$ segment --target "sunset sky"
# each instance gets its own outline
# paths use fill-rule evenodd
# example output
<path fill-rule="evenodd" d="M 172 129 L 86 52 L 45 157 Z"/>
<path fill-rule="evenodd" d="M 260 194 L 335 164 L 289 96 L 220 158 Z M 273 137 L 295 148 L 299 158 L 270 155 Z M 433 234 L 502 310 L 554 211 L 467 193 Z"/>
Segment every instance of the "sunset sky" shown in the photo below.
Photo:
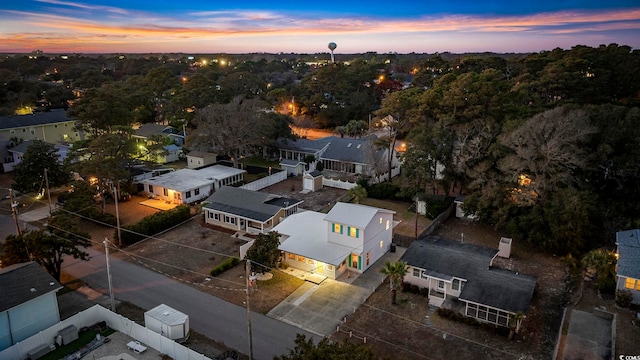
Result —
<path fill-rule="evenodd" d="M 529 1 L 479 0 L 439 1 L 400 0 L 392 1 L 288 1 L 246 1 L 88 0 L 84 1 L 62 0 L 0 0 L 0 53 L 30 52 L 38 49 L 50 53 L 162 53 L 173 52 L 196 53 L 238 53 L 259 52 L 312 53 L 327 52 L 328 42 L 337 42 L 336 53 L 356 53 L 369 51 L 406 53 L 461 52 L 536 52 L 580 45 L 595 46 L 614 43 L 640 49 L 640 0 L 583 1 L 547 0 Z"/>

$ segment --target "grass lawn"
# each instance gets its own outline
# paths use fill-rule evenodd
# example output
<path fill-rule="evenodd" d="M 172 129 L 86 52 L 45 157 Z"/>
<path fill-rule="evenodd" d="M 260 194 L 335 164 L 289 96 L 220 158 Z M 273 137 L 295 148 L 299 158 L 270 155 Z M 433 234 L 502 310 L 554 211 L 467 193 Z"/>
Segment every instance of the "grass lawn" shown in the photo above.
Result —
<path fill-rule="evenodd" d="M 246 157 L 240 160 L 240 163 L 242 163 L 246 165 L 251 165 L 265 167 L 280 168 L 279 161 L 276 160 L 272 161 L 268 161 L 262 157 L 260 156 L 253 156 L 251 157 Z"/>

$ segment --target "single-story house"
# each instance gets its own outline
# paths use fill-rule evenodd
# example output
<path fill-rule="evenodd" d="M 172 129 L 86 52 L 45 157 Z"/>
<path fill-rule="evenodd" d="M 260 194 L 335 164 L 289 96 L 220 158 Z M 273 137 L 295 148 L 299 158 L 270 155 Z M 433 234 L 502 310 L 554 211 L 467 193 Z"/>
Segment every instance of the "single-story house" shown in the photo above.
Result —
<path fill-rule="evenodd" d="M 640 229 L 634 229 L 632 230 L 620 231 L 616 233 L 616 241 L 618 258 L 617 263 L 617 268 L 616 272 L 617 284 L 616 288 L 619 290 L 627 290 L 631 292 L 633 297 L 632 304 L 640 304 Z"/>
<path fill-rule="evenodd" d="M 279 249 L 283 252 L 283 262 L 294 268 L 325 276 L 334 280 L 348 270 L 359 273 L 364 272 L 389 250 L 392 241 L 393 221 L 394 211 L 356 204 L 338 202 L 327 214 L 311 211 L 300 212 L 292 215 L 283 221 L 273 229 L 281 234 Z"/>
<path fill-rule="evenodd" d="M 408 273 L 404 278 L 404 282 L 428 289 L 429 304 L 439 307 L 444 307 L 460 311 L 462 314 L 480 321 L 506 327 L 512 326 L 514 321 L 522 321 L 520 316 L 527 313 L 536 287 L 537 277 L 493 266 L 493 260 L 498 254 L 498 250 L 450 240 L 435 236 L 427 236 L 412 242 L 400 259 L 408 264 Z"/>
<path fill-rule="evenodd" d="M 13 171 L 15 166 L 21 163 L 22 159 L 28 148 L 33 142 L 31 139 L 26 141 L 22 142 L 11 148 L 7 150 L 12 160 L 8 162 L 9 158 L 8 156 L 6 161 L 3 165 L 4 171 L 7 172 Z M 64 143 L 55 143 L 57 144 L 52 144 L 58 157 L 59 162 L 62 163 L 66 159 L 71 148 L 71 146 Z"/>
<path fill-rule="evenodd" d="M 372 136 L 356 139 L 330 136 L 315 140 L 302 139 L 294 140 L 279 140 L 278 144 L 281 164 L 284 168 L 291 167 L 287 171 L 296 175 L 302 174 L 297 169 L 306 156 L 312 155 L 317 161 L 321 162 L 325 171 L 354 175 L 361 174 L 372 175 L 375 169 L 388 171 L 388 153 L 391 149 L 379 149 L 373 144 L 377 137 Z M 392 154 L 392 167 L 397 168 L 400 164 L 395 149 Z M 312 166 L 310 170 L 316 168 Z"/>
<path fill-rule="evenodd" d="M 191 151 L 186 155 L 187 163 L 187 167 L 190 169 L 199 168 L 207 166 L 214 164 L 217 160 L 217 154 L 213 153 L 198 151 Z"/>
<path fill-rule="evenodd" d="M 132 137 L 139 141 L 147 143 L 154 140 L 151 138 L 156 137 L 166 139 L 170 142 L 180 146 L 184 145 L 184 133 L 178 130 L 171 126 L 159 124 L 151 123 L 145 123 L 147 124 L 142 124 L 139 128 L 135 129 Z"/>
<path fill-rule="evenodd" d="M 9 266 L 0 270 L 0 351 L 28 338 L 53 325 L 60 321 L 59 311 L 56 293 L 63 287 L 36 262 L 29 262 Z"/>
<path fill-rule="evenodd" d="M 297 212 L 302 200 L 294 199 L 246 189 L 223 186 L 210 196 L 203 207 L 204 219 L 207 224 L 220 226 L 234 230 L 252 233 L 264 233 L 268 232 L 285 218 Z"/>
<path fill-rule="evenodd" d="M 245 170 L 237 169 L 221 165 L 216 165 L 196 170 L 194 169 L 183 169 L 141 180 L 145 191 L 149 196 L 178 204 L 188 204 L 205 199 L 225 185 L 231 185 L 243 181 Z"/>

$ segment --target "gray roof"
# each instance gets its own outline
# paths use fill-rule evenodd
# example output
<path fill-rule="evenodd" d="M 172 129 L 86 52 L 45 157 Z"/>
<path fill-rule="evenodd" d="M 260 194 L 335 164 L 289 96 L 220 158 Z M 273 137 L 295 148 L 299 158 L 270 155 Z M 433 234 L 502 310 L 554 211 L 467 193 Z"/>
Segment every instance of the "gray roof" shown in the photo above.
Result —
<path fill-rule="evenodd" d="M 27 115 L 13 115 L 0 117 L 0 130 L 41 125 L 74 121 L 68 117 L 66 111 L 62 109 L 56 109 L 46 112 L 38 112 Z"/>
<path fill-rule="evenodd" d="M 328 148 L 323 153 L 320 158 L 324 159 L 361 164 L 366 164 L 372 162 L 367 157 L 369 157 L 367 148 L 373 145 L 372 144 L 373 138 L 367 138 L 357 139 L 334 137 L 327 137 L 330 141 Z M 374 154 L 381 157 L 384 152 L 383 150 L 375 150 Z"/>
<path fill-rule="evenodd" d="M 165 130 L 170 127 L 166 126 L 168 125 L 163 125 L 151 123 L 147 123 L 140 126 L 134 133 L 137 136 L 145 138 L 148 138 L 154 135 L 166 135 Z"/>
<path fill-rule="evenodd" d="M 317 170 L 314 170 L 310 172 L 307 174 L 314 178 L 322 176 L 322 172 Z"/>
<path fill-rule="evenodd" d="M 266 222 L 278 213 L 279 209 L 290 207 L 302 203 L 302 200 L 281 197 L 276 195 L 239 188 L 223 186 L 207 199 L 207 204 L 202 207 L 262 222 Z"/>
<path fill-rule="evenodd" d="M 193 150 L 195 151 L 191 151 L 185 156 L 194 157 L 198 157 L 203 158 L 211 156 L 218 156 L 214 153 L 212 153 L 200 151 L 197 151 Z"/>
<path fill-rule="evenodd" d="M 314 153 L 324 148 L 329 141 L 329 138 L 318 139 L 316 140 L 300 139 L 292 140 L 284 138 L 280 138 L 278 141 L 278 145 L 279 149 L 294 150 L 303 152 Z"/>
<path fill-rule="evenodd" d="M 427 236 L 414 241 L 407 249 L 401 260 L 406 261 L 409 266 L 424 269 L 426 273 L 435 276 L 440 273 L 444 280 L 450 280 L 454 277 L 467 280 L 459 297 L 460 300 L 481 304 L 514 313 L 519 311 L 526 312 L 532 299 L 537 281 L 536 277 L 490 266 L 491 260 L 496 255 L 497 250 L 470 244 L 465 244 L 435 236 Z"/>
<path fill-rule="evenodd" d="M 304 164 L 304 162 L 298 160 L 284 159 L 280 161 L 279 164 L 285 166 L 297 166 L 301 164 Z"/>
<path fill-rule="evenodd" d="M 363 229 L 381 212 L 383 213 L 394 214 L 395 211 L 373 207 L 365 205 L 350 203 L 337 202 L 324 218 L 325 221 L 339 223 L 356 227 Z"/>
<path fill-rule="evenodd" d="M 36 262 L 29 262 L 9 266 L 0 270 L 0 302 L 0 313 L 41 296 L 63 288 L 60 284 Z"/>
<path fill-rule="evenodd" d="M 617 273 L 619 276 L 632 277 L 630 278 L 640 279 L 640 229 L 632 229 L 634 230 L 621 231 L 616 233 L 616 242 L 618 249 Z"/>
<path fill-rule="evenodd" d="M 12 148 L 8 149 L 9 153 L 10 152 L 21 154 L 24 154 L 29 146 L 32 142 L 29 140 L 28 140 L 20 143 Z"/>

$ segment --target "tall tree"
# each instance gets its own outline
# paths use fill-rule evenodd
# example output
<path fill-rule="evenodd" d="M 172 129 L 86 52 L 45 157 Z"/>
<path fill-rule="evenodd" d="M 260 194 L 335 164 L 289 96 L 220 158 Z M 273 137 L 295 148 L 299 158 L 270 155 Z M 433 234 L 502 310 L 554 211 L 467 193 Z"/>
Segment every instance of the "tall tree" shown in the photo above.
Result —
<path fill-rule="evenodd" d="M 255 152 L 256 148 L 267 143 L 265 136 L 267 129 L 264 119 L 265 114 L 261 101 L 254 99 L 246 99 L 240 95 L 227 104 L 212 104 L 198 111 L 196 115 L 197 128 L 188 136 L 187 143 L 189 147 L 201 149 L 207 151 L 216 151 L 226 154 L 232 159 L 234 167 L 238 167 L 240 157 L 249 155 Z"/>
<path fill-rule="evenodd" d="M 391 300 L 392 304 L 396 304 L 397 289 L 401 286 L 403 280 L 408 271 L 407 263 L 403 261 L 399 261 L 392 263 L 390 261 L 386 261 L 383 268 L 381 268 L 381 272 L 389 277 L 390 288 L 391 292 Z"/>
<path fill-rule="evenodd" d="M 69 179 L 69 174 L 59 160 L 56 148 L 52 145 L 40 140 L 33 140 L 29 145 L 23 156 L 22 161 L 14 169 L 14 188 L 19 191 L 25 192 L 37 191 L 44 188 L 44 169 L 47 169 L 47 173 L 49 185 L 53 187 L 65 184 Z"/>
<path fill-rule="evenodd" d="M 249 249 L 247 252 L 246 257 L 252 261 L 259 272 L 263 273 L 274 267 L 279 263 L 281 254 L 278 248 L 280 244 L 280 234 L 275 231 L 271 231 L 267 234 L 258 234 L 253 245 Z"/>
<path fill-rule="evenodd" d="M 49 218 L 48 230 L 27 231 L 18 236 L 11 235 L 6 240 L 17 246 L 3 247 L 2 257 L 4 267 L 12 264 L 10 263 L 5 263 L 5 260 L 23 262 L 24 258 L 22 254 L 29 254 L 29 259 L 36 261 L 40 264 L 58 281 L 60 281 L 62 264 L 65 256 L 71 256 L 76 259 L 87 260 L 89 255 L 81 249 L 90 246 L 89 235 L 79 230 L 73 221 L 69 216 L 62 214 L 58 214 Z"/>

